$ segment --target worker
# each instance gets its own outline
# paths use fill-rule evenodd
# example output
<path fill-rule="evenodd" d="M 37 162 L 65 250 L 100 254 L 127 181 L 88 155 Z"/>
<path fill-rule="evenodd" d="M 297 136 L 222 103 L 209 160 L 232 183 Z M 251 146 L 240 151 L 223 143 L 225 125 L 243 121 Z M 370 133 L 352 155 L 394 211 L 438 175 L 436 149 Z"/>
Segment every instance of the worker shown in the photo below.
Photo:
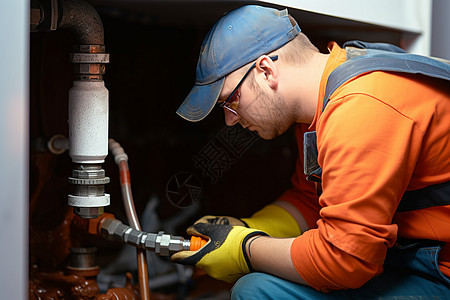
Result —
<path fill-rule="evenodd" d="M 413 56 L 412 61 L 400 64 L 410 69 L 389 71 L 376 69 L 400 55 L 410 56 L 394 45 L 353 42 L 350 47 L 342 48 L 334 42 L 329 43 L 327 55 L 318 51 L 287 11 L 248 4 L 224 15 L 212 28 L 203 41 L 197 66 L 195 85 L 176 113 L 190 121 L 201 121 L 217 105 L 223 109 L 227 126 L 239 124 L 267 140 L 274 139 L 295 125 L 299 156 L 291 187 L 277 199 L 248 218 L 239 219 L 231 216 L 204 216 L 187 229 L 188 234 L 205 237 L 209 242 L 198 251 L 182 251 L 171 256 L 174 262 L 197 266 L 214 278 L 235 283 L 231 292 L 231 299 L 381 299 L 417 297 L 450 298 L 450 204 L 449 187 L 450 171 L 450 89 L 447 65 L 423 58 L 432 74 L 415 69 L 422 56 Z M 331 83 L 342 79 L 342 73 L 336 77 L 332 74 L 348 63 L 362 64 L 363 59 L 349 58 L 350 54 L 373 47 L 383 54 L 374 68 L 341 82 L 330 96 L 324 96 Z"/>

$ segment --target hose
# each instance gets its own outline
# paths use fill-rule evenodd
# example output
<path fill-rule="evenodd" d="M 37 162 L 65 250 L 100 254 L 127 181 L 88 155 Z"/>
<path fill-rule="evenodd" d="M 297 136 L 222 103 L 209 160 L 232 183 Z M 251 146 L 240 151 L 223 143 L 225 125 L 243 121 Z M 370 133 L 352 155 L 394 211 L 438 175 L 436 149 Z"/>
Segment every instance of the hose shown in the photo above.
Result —
<path fill-rule="evenodd" d="M 138 230 L 142 230 L 135 209 L 131 188 L 130 174 L 128 164 L 128 157 L 121 145 L 113 139 L 109 139 L 108 144 L 110 152 L 113 154 L 115 162 L 119 167 L 122 196 L 127 218 L 130 226 Z M 148 269 L 146 258 L 146 250 L 137 248 L 137 262 L 138 268 L 139 286 L 142 299 L 149 300 L 150 298 L 150 291 L 148 281 Z"/>

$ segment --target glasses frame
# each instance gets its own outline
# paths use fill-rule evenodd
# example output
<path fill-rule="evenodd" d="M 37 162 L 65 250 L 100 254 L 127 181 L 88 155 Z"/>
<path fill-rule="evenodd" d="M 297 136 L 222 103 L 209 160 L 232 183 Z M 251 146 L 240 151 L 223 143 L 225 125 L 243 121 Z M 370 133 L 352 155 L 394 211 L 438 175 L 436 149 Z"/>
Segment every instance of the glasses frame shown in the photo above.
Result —
<path fill-rule="evenodd" d="M 219 103 L 219 107 L 226 109 L 232 113 L 237 116 L 238 115 L 237 111 L 236 111 L 239 104 L 240 97 L 240 93 L 239 89 L 242 84 L 247 76 L 249 75 L 251 70 L 255 67 L 256 67 L 256 62 L 251 65 L 251 66 L 248 70 L 244 75 L 237 85 L 230 94 L 225 101 Z M 275 56 L 269 56 L 269 57 L 272 61 L 276 61 L 278 59 L 278 55 L 273 55 Z M 230 105 L 236 101 L 238 102 L 236 106 L 236 109 L 233 109 Z M 236 95 L 236 99 L 233 99 L 235 95 Z"/>

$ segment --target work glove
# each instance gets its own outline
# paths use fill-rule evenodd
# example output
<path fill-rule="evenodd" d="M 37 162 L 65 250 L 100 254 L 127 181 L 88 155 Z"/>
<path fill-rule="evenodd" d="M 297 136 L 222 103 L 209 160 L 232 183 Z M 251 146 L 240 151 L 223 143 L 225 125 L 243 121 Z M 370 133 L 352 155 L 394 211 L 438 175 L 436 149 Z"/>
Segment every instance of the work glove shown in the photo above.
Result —
<path fill-rule="evenodd" d="M 208 224 L 225 225 L 240 226 L 249 227 L 248 225 L 241 220 L 237 218 L 229 216 L 217 216 L 207 215 L 196 221 L 194 224 L 201 223 Z"/>
<path fill-rule="evenodd" d="M 240 226 L 223 225 L 202 223 L 197 223 L 187 229 L 188 234 L 202 237 L 209 240 L 203 247 L 196 251 L 184 251 L 178 252 L 172 255 L 171 260 L 176 263 L 190 265 L 194 265 L 203 270 L 213 278 L 231 283 L 252 270 L 245 249 L 245 244 L 249 238 L 258 235 L 268 235 L 264 232 Z"/>
<path fill-rule="evenodd" d="M 230 225 L 237 226 L 243 226 L 263 231 L 273 237 L 285 238 L 288 237 L 296 237 L 301 234 L 301 230 L 297 222 L 293 216 L 283 208 L 274 204 L 270 204 L 255 213 L 249 218 L 244 218 L 240 219 L 228 216 L 205 216 L 194 223 Z"/>

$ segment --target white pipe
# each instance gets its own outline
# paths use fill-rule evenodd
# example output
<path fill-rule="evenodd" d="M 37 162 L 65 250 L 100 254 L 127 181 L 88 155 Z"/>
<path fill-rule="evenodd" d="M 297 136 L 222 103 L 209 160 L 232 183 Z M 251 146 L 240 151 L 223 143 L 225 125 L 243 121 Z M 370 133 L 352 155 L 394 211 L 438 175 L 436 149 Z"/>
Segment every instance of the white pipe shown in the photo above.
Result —
<path fill-rule="evenodd" d="M 69 142 L 70 144 L 69 153 L 74 163 L 103 163 L 108 153 L 108 91 L 104 85 L 104 81 L 74 81 L 73 86 L 69 91 Z"/>

